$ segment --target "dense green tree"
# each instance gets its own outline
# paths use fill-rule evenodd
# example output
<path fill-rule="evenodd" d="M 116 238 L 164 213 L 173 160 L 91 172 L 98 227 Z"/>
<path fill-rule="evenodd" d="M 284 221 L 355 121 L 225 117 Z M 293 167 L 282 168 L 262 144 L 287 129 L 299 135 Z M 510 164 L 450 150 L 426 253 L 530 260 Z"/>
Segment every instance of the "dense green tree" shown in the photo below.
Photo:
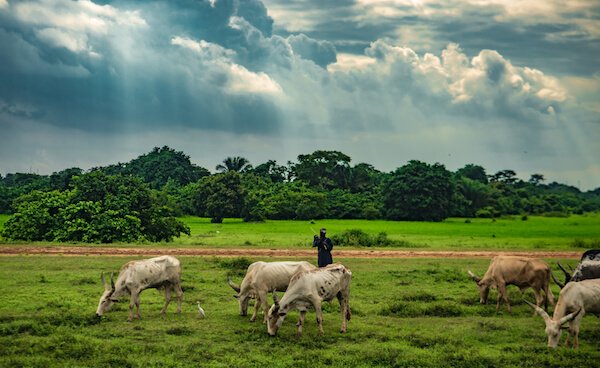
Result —
<path fill-rule="evenodd" d="M 268 178 L 274 183 L 279 183 L 288 180 L 289 176 L 289 168 L 281 165 L 277 165 L 276 160 L 268 160 L 268 161 L 253 168 L 250 172 L 256 175 L 263 177 Z"/>
<path fill-rule="evenodd" d="M 144 240 L 155 241 L 170 240 L 181 233 L 189 233 L 189 228 L 174 217 L 172 209 L 158 204 L 152 190 L 136 176 L 107 175 L 99 170 L 73 178 L 74 189 L 62 192 L 56 191 L 48 192 L 34 191 L 19 198 L 16 202 L 17 213 L 8 220 L 3 232 L 4 236 L 11 239 L 34 240 L 99 242 L 106 243 Z"/>
<path fill-rule="evenodd" d="M 35 190 L 22 196 L 15 200 L 15 211 L 14 215 L 10 217 L 4 225 L 3 232 L 3 236 L 10 239 L 32 241 L 50 241 L 54 240 L 54 233 L 58 227 L 62 225 L 60 222 L 59 213 L 62 208 L 66 207 L 70 200 L 70 193 L 64 193 L 57 191 L 44 192 L 39 190 Z"/>
<path fill-rule="evenodd" d="M 241 174 L 235 171 L 228 171 L 224 173 L 202 178 L 199 182 L 193 197 L 193 205 L 198 215 L 211 217 L 211 221 L 215 223 L 221 223 L 225 217 L 242 217 L 242 211 L 244 203 L 245 192 L 241 184 Z"/>
<path fill-rule="evenodd" d="M 56 190 L 63 191 L 72 188 L 73 177 L 83 175 L 83 170 L 79 168 L 70 168 L 58 172 L 54 172 L 49 178 L 51 189 Z"/>
<path fill-rule="evenodd" d="M 372 192 L 377 188 L 380 183 L 383 176 L 379 170 L 375 169 L 372 165 L 365 163 L 359 163 L 350 169 L 350 179 L 349 188 L 353 193 Z"/>
<path fill-rule="evenodd" d="M 491 195 L 489 186 L 477 180 L 475 180 L 465 176 L 459 176 L 456 180 L 457 188 L 457 199 L 458 201 L 456 211 L 456 216 L 468 217 L 472 217 L 476 216 L 477 212 L 483 208 L 489 205 Z"/>
<path fill-rule="evenodd" d="M 52 190 L 49 179 L 47 176 L 31 173 L 10 173 L 0 180 L 0 213 L 12 213 L 14 209 L 13 204 L 16 198 L 35 190 L 42 191 L 48 191 Z"/>
<path fill-rule="evenodd" d="M 533 185 L 538 185 L 542 183 L 545 179 L 543 175 L 541 174 L 532 174 L 528 182 Z"/>
<path fill-rule="evenodd" d="M 472 180 L 477 181 L 484 184 L 488 184 L 488 177 L 484 168 L 481 166 L 473 164 L 467 164 L 462 169 L 458 169 L 456 173 L 460 176 L 465 177 Z"/>
<path fill-rule="evenodd" d="M 236 172 L 241 172 L 239 173 L 246 172 L 252 170 L 252 166 L 246 158 L 238 156 L 233 157 L 228 157 L 223 160 L 222 164 L 218 164 L 215 169 L 219 172 L 223 173 L 231 171 Z"/>
<path fill-rule="evenodd" d="M 99 170 L 111 175 L 134 175 L 140 177 L 153 188 L 160 189 L 170 180 L 180 186 L 184 186 L 190 183 L 196 182 L 201 178 L 211 174 L 207 169 L 195 165 L 191 163 L 190 158 L 181 151 L 177 151 L 167 146 L 163 146 L 162 148 L 156 147 L 150 152 L 134 159 L 127 163 L 120 163 L 106 167 L 96 168 L 93 170 Z"/>
<path fill-rule="evenodd" d="M 489 180 L 492 182 L 498 182 L 506 184 L 513 184 L 515 183 L 519 180 L 516 176 L 516 172 L 512 170 L 502 170 L 490 176 Z"/>
<path fill-rule="evenodd" d="M 444 166 L 438 163 L 430 165 L 420 161 L 412 160 L 406 165 L 393 172 L 383 187 L 383 208 L 386 218 L 393 220 L 413 220 L 440 221 L 446 218 L 450 213 L 454 191 L 454 186 L 450 172 L 446 170 Z"/>
<path fill-rule="evenodd" d="M 350 165 L 351 158 L 348 156 L 338 151 L 329 151 L 319 150 L 310 154 L 298 156 L 298 162 L 294 167 L 295 174 L 296 178 L 302 180 L 307 183 L 312 187 L 327 189 L 339 188 L 342 189 L 349 189 L 351 172 Z"/>

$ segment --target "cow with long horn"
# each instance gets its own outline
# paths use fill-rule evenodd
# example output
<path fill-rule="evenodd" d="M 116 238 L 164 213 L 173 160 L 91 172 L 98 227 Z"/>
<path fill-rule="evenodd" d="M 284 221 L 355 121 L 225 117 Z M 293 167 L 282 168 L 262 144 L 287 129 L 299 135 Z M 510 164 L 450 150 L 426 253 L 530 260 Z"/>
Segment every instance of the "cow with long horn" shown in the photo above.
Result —
<path fill-rule="evenodd" d="M 558 261 L 557 264 L 565 276 L 565 282 L 563 283 L 554 278 L 555 283 L 561 287 L 561 290 L 568 282 L 578 282 L 584 280 L 600 278 L 600 250 L 593 249 L 584 252 L 579 263 L 574 270 L 568 265 L 572 272 L 567 271 Z"/>
<path fill-rule="evenodd" d="M 538 259 L 510 256 L 496 256 L 492 260 L 485 274 L 482 278 L 477 277 L 474 273 L 469 270 L 467 271 L 469 275 L 477 285 L 480 295 L 480 303 L 486 305 L 490 289 L 496 287 L 498 292 L 496 311 L 499 311 L 501 298 L 505 301 L 509 313 L 511 309 L 506 288 L 509 285 L 515 285 L 522 291 L 530 286 L 534 293 L 536 300 L 536 305 L 540 306 L 543 302 L 546 310 L 549 304 L 554 305 L 554 299 L 551 291 L 549 287 L 550 279 L 550 267 L 543 261 Z M 540 293 L 543 289 L 545 297 Z"/>
<path fill-rule="evenodd" d="M 323 325 L 323 315 L 321 307 L 323 301 L 330 301 L 337 297 L 339 302 L 342 316 L 342 323 L 340 332 L 344 333 L 347 329 L 347 323 L 351 317 L 349 302 L 350 285 L 352 274 L 350 270 L 340 264 L 333 264 L 321 268 L 297 273 L 292 277 L 288 289 L 280 301 L 274 290 L 273 293 L 274 304 L 269 311 L 267 327 L 268 334 L 275 337 L 288 312 L 296 309 L 300 311 L 300 316 L 297 325 L 297 335 L 301 336 L 305 317 L 308 309 L 311 305 L 315 309 L 320 336 L 324 334 Z"/>
<path fill-rule="evenodd" d="M 164 315 L 171 299 L 171 292 L 175 291 L 177 298 L 177 313 L 181 312 L 181 306 L 183 294 L 181 287 L 181 269 L 179 260 L 171 256 L 163 256 L 144 260 L 127 262 L 121 269 L 116 281 L 113 280 L 113 275 L 111 272 L 110 285 L 105 281 L 104 273 L 101 273 L 101 279 L 105 290 L 100 299 L 96 313 L 97 316 L 101 316 L 112 307 L 113 303 L 117 301 L 122 297 L 128 295 L 130 296 L 129 314 L 128 321 L 132 321 L 134 317 L 133 311 L 135 306 L 137 309 L 136 318 L 140 318 L 139 306 L 140 302 L 139 296 L 142 291 L 149 288 L 161 289 L 165 289 L 165 303 L 161 311 Z"/>
<path fill-rule="evenodd" d="M 246 317 L 250 299 L 256 298 L 254 313 L 249 321 L 255 321 L 262 306 L 264 313 L 264 323 L 267 319 L 267 311 L 269 310 L 268 293 L 273 290 L 282 291 L 286 291 L 291 278 L 296 272 L 314 269 L 317 268 L 312 264 L 306 261 L 294 262 L 289 261 L 281 262 L 265 262 L 259 261 L 251 264 L 248 268 L 245 276 L 240 286 L 236 285 L 228 276 L 228 285 L 237 292 L 235 296 L 239 301 L 239 314 Z"/>
<path fill-rule="evenodd" d="M 590 313 L 595 314 L 600 317 L 600 279 L 591 279 L 578 282 L 568 283 L 561 291 L 559 297 L 553 316 L 551 317 L 542 309 L 538 306 L 526 301 L 544 320 L 546 326 L 545 331 L 548 337 L 548 347 L 555 348 L 559 342 L 562 328 L 564 324 L 568 323 L 569 335 L 565 343 L 567 346 L 569 342 L 569 338 L 573 338 L 573 348 L 577 348 L 579 344 L 578 338 L 581 321 L 584 315 Z"/>

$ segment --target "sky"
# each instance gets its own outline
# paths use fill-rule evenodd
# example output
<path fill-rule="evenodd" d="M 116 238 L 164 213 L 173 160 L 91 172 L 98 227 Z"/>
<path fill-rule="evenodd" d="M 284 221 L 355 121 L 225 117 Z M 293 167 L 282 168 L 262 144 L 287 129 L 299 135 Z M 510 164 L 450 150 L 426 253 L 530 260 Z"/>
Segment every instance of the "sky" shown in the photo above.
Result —
<path fill-rule="evenodd" d="M 189 155 L 193 163 L 213 171 L 228 156 L 243 156 L 255 166 L 272 159 L 281 165 L 317 150 L 339 150 L 352 158 L 351 165 L 367 163 L 387 173 L 413 160 L 443 164 L 452 172 L 468 164 L 482 165 L 489 175 L 509 168 L 525 181 L 533 174 L 543 174 L 547 182 L 555 181 L 589 191 L 600 186 L 600 1 L 554 0 L 206 0 L 132 1 L 0 0 L 0 173 L 31 172 L 45 175 L 72 167 L 86 169 L 127 161 L 165 145 Z"/>

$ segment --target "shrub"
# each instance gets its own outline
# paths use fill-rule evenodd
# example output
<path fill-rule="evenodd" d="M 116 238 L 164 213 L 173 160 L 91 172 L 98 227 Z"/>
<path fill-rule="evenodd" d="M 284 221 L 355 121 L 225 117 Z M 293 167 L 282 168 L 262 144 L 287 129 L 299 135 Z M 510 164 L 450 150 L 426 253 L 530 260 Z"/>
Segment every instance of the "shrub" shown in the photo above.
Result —
<path fill-rule="evenodd" d="M 374 236 L 370 235 L 359 229 L 350 229 L 334 235 L 330 238 L 336 246 L 352 246 L 375 247 L 373 246 L 382 247 L 392 246 L 399 247 L 413 247 L 414 245 L 403 240 L 397 240 L 389 239 L 385 232 L 381 232 Z"/>

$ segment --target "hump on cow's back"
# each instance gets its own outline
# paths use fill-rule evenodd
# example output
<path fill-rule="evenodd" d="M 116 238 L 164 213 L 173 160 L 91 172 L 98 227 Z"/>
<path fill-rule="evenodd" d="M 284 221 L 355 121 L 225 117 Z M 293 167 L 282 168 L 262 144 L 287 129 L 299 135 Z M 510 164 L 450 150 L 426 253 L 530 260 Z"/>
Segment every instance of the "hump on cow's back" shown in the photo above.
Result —
<path fill-rule="evenodd" d="M 587 259 L 588 260 L 600 260 L 600 249 L 591 249 L 586 251 L 582 254 L 580 261 L 581 260 L 582 261 Z"/>

